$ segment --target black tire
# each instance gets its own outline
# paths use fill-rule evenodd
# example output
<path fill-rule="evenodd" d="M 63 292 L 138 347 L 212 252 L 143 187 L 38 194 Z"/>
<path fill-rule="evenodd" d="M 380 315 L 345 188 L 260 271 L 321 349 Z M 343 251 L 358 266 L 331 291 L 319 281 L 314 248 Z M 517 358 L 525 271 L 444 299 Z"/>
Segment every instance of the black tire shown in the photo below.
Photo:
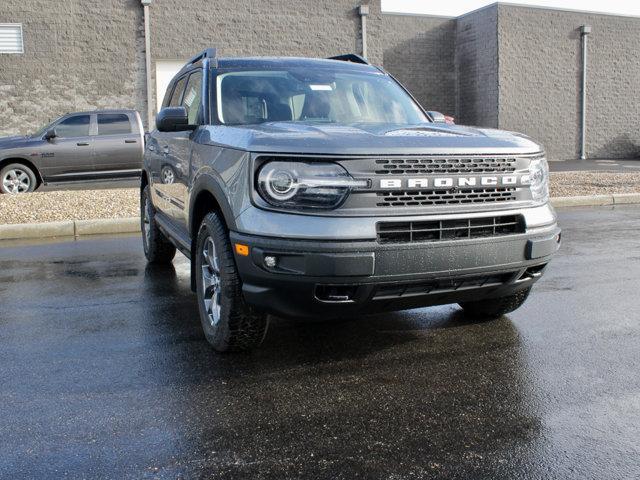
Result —
<path fill-rule="evenodd" d="M 149 263 L 158 264 L 169 264 L 173 259 L 176 252 L 176 248 L 159 229 L 155 221 L 155 210 L 152 203 L 148 185 L 142 190 L 140 204 L 141 212 L 140 216 L 141 222 L 141 229 L 144 252 Z"/>
<path fill-rule="evenodd" d="M 501 297 L 476 301 L 464 302 L 458 304 L 463 308 L 465 315 L 472 319 L 481 320 L 489 320 L 498 318 L 517 309 L 524 304 L 529 295 L 531 288 L 516 292 L 512 295 Z"/>
<path fill-rule="evenodd" d="M 268 318 L 266 314 L 256 311 L 246 303 L 242 294 L 241 281 L 238 273 L 226 227 L 224 223 L 216 213 L 209 213 L 203 220 L 199 229 L 194 253 L 197 296 L 201 323 L 207 340 L 217 352 L 242 351 L 253 349 L 262 343 L 268 328 Z"/>
<path fill-rule="evenodd" d="M 16 194 L 33 192 L 38 186 L 36 174 L 32 169 L 21 163 L 15 163 L 7 165 L 0 170 L 0 191 L 4 194 Z"/>

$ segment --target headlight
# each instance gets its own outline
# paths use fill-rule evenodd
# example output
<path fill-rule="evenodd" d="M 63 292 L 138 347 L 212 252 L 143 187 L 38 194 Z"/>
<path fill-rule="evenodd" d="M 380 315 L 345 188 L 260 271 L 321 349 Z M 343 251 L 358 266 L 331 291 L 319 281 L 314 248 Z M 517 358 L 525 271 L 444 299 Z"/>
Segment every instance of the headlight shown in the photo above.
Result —
<path fill-rule="evenodd" d="M 549 170 L 547 160 L 543 158 L 532 160 L 529 166 L 529 174 L 530 188 L 534 202 L 535 201 L 543 203 L 548 201 L 549 197 L 549 189 L 548 185 L 549 177 Z"/>
<path fill-rule="evenodd" d="M 272 161 L 262 166 L 257 177 L 257 188 L 262 198 L 270 204 L 278 207 L 295 208 L 332 209 L 340 205 L 346 198 L 352 188 L 364 188 L 368 186 L 368 180 L 356 180 L 351 177 L 344 168 L 334 163 Z"/>

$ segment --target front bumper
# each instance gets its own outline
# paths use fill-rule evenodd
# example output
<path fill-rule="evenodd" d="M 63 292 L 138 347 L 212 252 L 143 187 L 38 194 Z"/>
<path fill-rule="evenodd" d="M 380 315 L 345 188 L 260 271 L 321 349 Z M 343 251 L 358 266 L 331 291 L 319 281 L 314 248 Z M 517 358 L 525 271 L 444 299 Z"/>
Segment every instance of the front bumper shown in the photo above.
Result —
<path fill-rule="evenodd" d="M 358 314 L 500 297 L 529 287 L 539 279 L 547 263 L 559 247 L 560 230 L 555 223 L 528 230 L 523 234 L 487 238 L 401 244 L 379 244 L 375 240 L 319 241 L 265 237 L 231 232 L 231 242 L 249 245 L 251 253 L 247 256 L 236 255 L 236 261 L 243 284 L 243 294 L 250 305 L 275 315 L 291 317 L 340 317 Z M 266 256 L 276 257 L 276 266 L 271 268 L 265 265 Z"/>

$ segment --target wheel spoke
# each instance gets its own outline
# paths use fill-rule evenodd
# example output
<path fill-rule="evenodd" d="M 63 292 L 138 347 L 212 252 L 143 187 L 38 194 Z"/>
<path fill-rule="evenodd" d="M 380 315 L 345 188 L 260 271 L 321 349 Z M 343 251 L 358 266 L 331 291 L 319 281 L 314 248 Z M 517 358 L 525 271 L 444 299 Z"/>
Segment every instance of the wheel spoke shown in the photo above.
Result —
<path fill-rule="evenodd" d="M 218 258 L 216 252 L 215 244 L 212 238 L 208 237 L 205 241 L 202 250 L 202 264 L 201 268 L 202 290 L 202 295 L 205 312 L 211 325 L 215 325 L 220 321 L 221 301 L 221 288 L 218 264 Z"/>

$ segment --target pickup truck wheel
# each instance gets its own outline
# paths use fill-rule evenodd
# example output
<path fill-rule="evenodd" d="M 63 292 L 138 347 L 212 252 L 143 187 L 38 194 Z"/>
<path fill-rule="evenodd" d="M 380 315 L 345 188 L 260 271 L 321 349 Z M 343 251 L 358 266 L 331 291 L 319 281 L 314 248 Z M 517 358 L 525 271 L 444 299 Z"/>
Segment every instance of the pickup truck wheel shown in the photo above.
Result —
<path fill-rule="evenodd" d="M 477 301 L 465 302 L 459 304 L 463 309 L 466 316 L 478 320 L 486 320 L 495 319 L 500 317 L 517 309 L 524 304 L 529 295 L 531 287 L 511 295 L 497 298 L 481 300 Z"/>
<path fill-rule="evenodd" d="M 141 207 L 141 228 L 144 252 L 148 262 L 156 264 L 163 264 L 170 263 L 174 258 L 176 251 L 175 247 L 160 230 L 155 221 L 155 211 L 150 198 L 149 186 L 146 186 L 142 192 L 140 205 Z"/>
<path fill-rule="evenodd" d="M 268 315 L 253 310 L 244 300 L 241 288 L 241 283 L 237 270 L 230 242 L 225 225 L 216 213 L 209 213 L 204 219 L 200 227 L 196 243 L 195 260 L 196 283 L 200 317 L 205 336 L 214 349 L 220 352 L 250 350 L 262 343 L 268 328 Z"/>
<path fill-rule="evenodd" d="M 7 194 L 13 194 L 26 193 L 34 191 L 37 185 L 37 180 L 34 172 L 28 167 L 19 163 L 9 164 L 0 170 L 0 192 Z"/>

